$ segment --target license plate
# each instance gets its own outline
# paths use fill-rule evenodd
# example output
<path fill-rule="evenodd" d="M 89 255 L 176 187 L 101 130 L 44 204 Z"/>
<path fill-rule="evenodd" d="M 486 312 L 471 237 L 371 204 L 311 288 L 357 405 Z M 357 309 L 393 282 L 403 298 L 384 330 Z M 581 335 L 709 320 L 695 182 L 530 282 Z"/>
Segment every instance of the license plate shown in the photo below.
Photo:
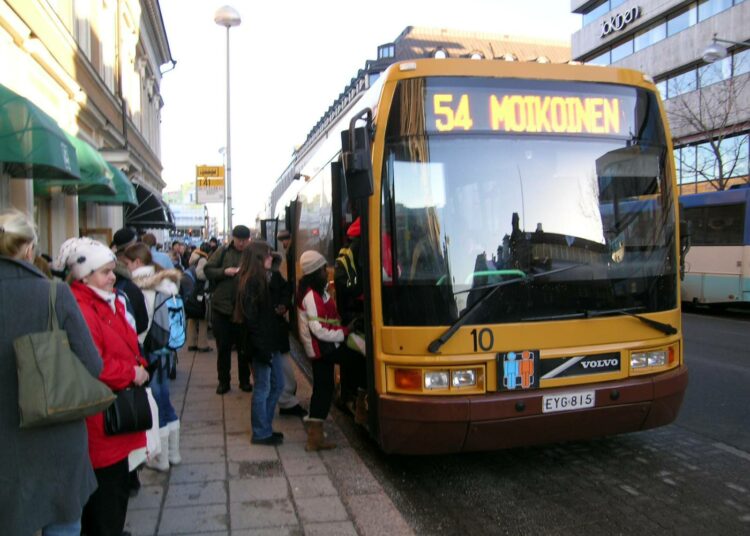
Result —
<path fill-rule="evenodd" d="M 595 407 L 595 391 L 584 391 L 582 392 L 576 392 L 560 393 L 552 395 L 544 395 L 542 407 L 543 413 L 547 413 L 576 410 L 583 408 Z"/>

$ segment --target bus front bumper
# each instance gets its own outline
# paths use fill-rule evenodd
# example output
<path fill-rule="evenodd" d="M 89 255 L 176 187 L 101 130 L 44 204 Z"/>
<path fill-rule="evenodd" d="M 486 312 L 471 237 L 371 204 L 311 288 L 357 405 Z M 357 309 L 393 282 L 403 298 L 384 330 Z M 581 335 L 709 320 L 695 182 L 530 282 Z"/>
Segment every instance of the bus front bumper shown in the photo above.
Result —
<path fill-rule="evenodd" d="M 647 429 L 667 424 L 676 419 L 688 381 L 687 367 L 682 366 L 674 370 L 656 375 L 570 387 L 519 392 L 490 393 L 463 397 L 424 397 L 401 395 L 381 395 L 378 401 L 379 430 L 378 439 L 385 453 L 426 454 L 495 450 L 520 446 L 572 440 L 580 440 Z M 549 413 L 542 413 L 542 399 L 544 395 L 576 391 L 595 391 L 595 406 L 589 409 Z"/>

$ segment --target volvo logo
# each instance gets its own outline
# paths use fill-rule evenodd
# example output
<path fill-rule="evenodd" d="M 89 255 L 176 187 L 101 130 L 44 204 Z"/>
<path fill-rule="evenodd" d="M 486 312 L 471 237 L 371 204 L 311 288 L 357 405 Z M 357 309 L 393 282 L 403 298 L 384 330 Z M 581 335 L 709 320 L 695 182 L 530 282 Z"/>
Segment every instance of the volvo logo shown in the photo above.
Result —
<path fill-rule="evenodd" d="M 616 32 L 623 30 L 628 25 L 641 16 L 641 8 L 637 6 L 628 10 L 623 13 L 619 13 L 602 22 L 600 38 L 604 38 L 610 34 Z"/>
<path fill-rule="evenodd" d="M 610 352 L 605 354 L 583 355 L 545 359 L 541 359 L 541 379 L 561 378 L 582 375 L 602 374 L 616 372 L 620 370 L 621 357 L 619 352 Z"/>
<path fill-rule="evenodd" d="M 593 361 L 580 361 L 581 366 L 585 369 L 592 368 L 597 368 L 616 367 L 619 363 L 619 359 L 613 358 L 615 359 L 604 359 Z"/>

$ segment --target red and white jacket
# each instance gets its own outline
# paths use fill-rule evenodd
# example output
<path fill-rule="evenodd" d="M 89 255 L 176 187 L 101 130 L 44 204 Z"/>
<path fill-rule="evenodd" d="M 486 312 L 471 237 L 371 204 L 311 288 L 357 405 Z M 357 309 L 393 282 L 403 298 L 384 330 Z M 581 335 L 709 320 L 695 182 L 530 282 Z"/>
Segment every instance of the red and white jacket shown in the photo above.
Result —
<path fill-rule="evenodd" d="M 122 390 L 131 385 L 135 378 L 135 366 L 148 364 L 141 356 L 136 332 L 127 320 L 123 303 L 119 300 L 115 300 L 115 312 L 107 302 L 88 286 L 76 281 L 71 284 L 71 289 L 78 303 L 103 362 L 103 366 L 99 379 L 114 391 Z M 128 458 L 129 452 L 146 446 L 146 437 L 144 432 L 115 435 L 106 435 L 104 431 L 104 411 L 86 418 L 90 458 L 94 469 L 106 467 Z"/>
<path fill-rule="evenodd" d="M 337 311 L 335 300 L 325 291 L 322 296 L 310 288 L 298 305 L 298 331 L 307 356 L 311 359 L 320 358 L 323 353 L 321 349 L 321 342 L 333 343 L 336 347 L 345 341 L 348 334 L 347 328 L 341 325 L 341 320 Z"/>

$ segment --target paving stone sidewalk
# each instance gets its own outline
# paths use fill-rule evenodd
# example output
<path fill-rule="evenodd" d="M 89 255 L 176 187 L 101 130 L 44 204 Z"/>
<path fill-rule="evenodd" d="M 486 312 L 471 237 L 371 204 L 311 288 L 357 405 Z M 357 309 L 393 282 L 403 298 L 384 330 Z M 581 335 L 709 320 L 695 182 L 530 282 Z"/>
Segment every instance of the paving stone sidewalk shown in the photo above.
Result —
<path fill-rule="evenodd" d="M 242 392 L 235 383 L 231 391 L 223 396 L 216 395 L 216 352 L 202 354 L 182 350 L 179 355 L 177 379 L 171 382 L 172 401 L 181 419 L 181 445 L 182 463 L 164 474 L 144 468 L 140 473 L 142 487 L 138 496 L 130 500 L 126 529 L 135 536 L 156 535 L 314 535 L 318 536 L 381 535 L 408 535 L 414 533 L 332 419 L 326 422 L 326 432 L 339 446 L 334 450 L 309 453 L 304 450 L 306 435 L 301 418 L 277 415 L 273 427 L 285 435 L 284 444 L 278 447 L 251 445 L 250 440 L 250 403 L 252 394 Z M 305 376 L 297 369 L 298 396 L 305 407 L 309 404 L 311 388 Z"/>

